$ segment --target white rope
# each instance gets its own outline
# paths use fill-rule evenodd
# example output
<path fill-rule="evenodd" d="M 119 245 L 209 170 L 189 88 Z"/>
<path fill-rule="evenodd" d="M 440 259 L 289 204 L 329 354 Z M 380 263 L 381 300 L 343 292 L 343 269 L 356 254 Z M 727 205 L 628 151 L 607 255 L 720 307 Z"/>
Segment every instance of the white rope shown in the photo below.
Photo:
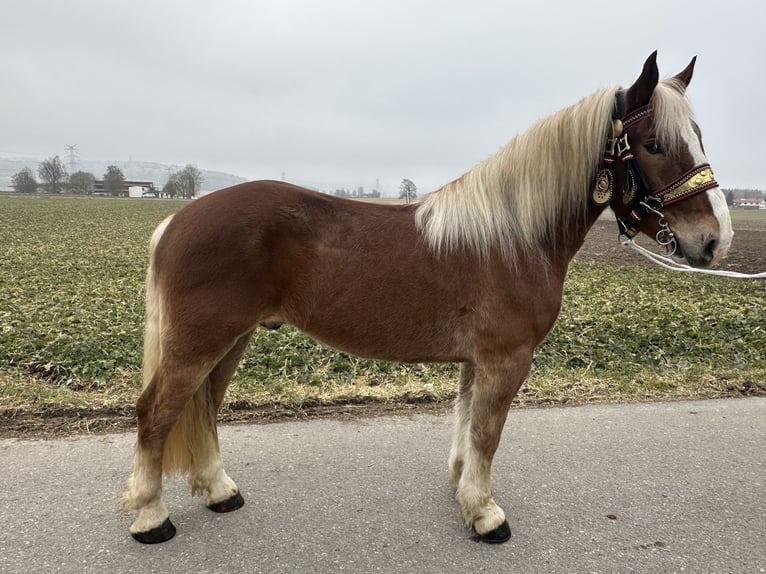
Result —
<path fill-rule="evenodd" d="M 700 273 L 742 279 L 766 279 L 766 272 L 755 274 L 748 274 L 737 272 L 719 270 L 697 269 L 678 262 L 670 258 L 652 252 L 635 243 L 633 239 L 623 238 L 622 245 L 630 247 L 654 263 L 666 269 L 674 271 Z"/>

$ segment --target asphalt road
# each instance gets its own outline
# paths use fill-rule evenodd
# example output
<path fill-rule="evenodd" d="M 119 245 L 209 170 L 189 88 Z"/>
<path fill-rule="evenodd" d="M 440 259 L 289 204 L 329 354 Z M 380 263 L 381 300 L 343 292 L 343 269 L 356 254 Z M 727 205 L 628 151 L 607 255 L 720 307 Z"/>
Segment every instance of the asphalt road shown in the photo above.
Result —
<path fill-rule="evenodd" d="M 765 573 L 766 569 L 766 398 L 726 400 L 512 410 L 494 466 L 494 490 L 512 525 L 513 539 L 498 547 L 475 542 L 459 521 L 459 513 L 447 481 L 446 463 L 451 433 L 451 417 L 430 415 L 342 421 L 332 420 L 224 427 L 220 435 L 228 473 L 237 481 L 247 502 L 244 508 L 227 516 L 210 513 L 180 477 L 165 481 L 165 499 L 179 533 L 168 543 L 147 547 L 132 541 L 127 530 L 132 517 L 119 513 L 116 498 L 129 471 L 132 433 L 57 440 L 0 440 L 0 572 L 208 573 L 273 572 L 366 572 L 667 573 Z"/>

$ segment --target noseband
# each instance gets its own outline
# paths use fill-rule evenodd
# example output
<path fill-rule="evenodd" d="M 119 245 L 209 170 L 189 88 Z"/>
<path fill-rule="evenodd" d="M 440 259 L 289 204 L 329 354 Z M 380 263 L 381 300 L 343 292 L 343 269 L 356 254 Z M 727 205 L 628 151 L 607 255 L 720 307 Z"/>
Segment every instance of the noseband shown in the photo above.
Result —
<path fill-rule="evenodd" d="M 621 183 L 622 199 L 624 206 L 636 204 L 626 217 L 617 219 L 620 234 L 632 239 L 638 232 L 637 224 L 650 213 L 658 216 L 660 229 L 656 235 L 656 240 L 665 255 L 672 255 L 677 250 L 677 243 L 662 211 L 663 208 L 718 186 L 710 166 L 706 164 L 691 169 L 675 181 L 659 189 L 651 190 L 647 188 L 635 162 L 635 158 L 628 140 L 627 129 L 640 122 L 653 117 L 653 110 L 650 104 L 625 114 L 624 110 L 625 91 L 619 91 L 616 96 L 611 128 L 611 136 L 607 138 L 602 164 L 597 174 L 590 200 L 599 207 L 604 207 L 613 201 L 615 186 L 615 163 L 619 161 L 622 165 L 625 180 Z"/>

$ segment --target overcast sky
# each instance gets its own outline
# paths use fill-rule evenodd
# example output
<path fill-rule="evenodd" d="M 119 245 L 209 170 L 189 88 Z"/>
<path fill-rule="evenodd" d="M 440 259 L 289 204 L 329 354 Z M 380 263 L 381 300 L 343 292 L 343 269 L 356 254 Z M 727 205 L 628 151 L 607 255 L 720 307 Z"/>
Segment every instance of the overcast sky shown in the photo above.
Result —
<path fill-rule="evenodd" d="M 603 87 L 631 84 L 647 56 L 657 48 L 661 76 L 674 75 L 696 54 L 699 58 L 689 94 L 702 129 L 708 157 L 723 187 L 766 188 L 766 3 L 759 0 L 528 1 L 268 0 L 211 1 L 3 0 L 0 20 L 0 153 L 65 157 L 65 144 L 77 144 L 83 159 L 158 161 L 224 171 L 251 179 L 278 178 L 324 189 L 364 186 L 369 191 L 379 179 L 384 193 L 393 194 L 402 178 L 412 179 L 421 191 L 430 191 L 457 177 L 539 119 Z"/>

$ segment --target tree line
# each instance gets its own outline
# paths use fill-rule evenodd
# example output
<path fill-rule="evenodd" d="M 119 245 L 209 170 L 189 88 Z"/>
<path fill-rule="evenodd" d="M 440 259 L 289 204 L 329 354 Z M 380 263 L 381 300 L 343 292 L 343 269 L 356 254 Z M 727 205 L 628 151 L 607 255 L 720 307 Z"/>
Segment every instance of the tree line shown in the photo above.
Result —
<path fill-rule="evenodd" d="M 356 190 L 350 191 L 347 189 L 336 189 L 334 195 L 339 197 L 354 198 L 380 198 L 380 193 L 377 189 L 370 193 L 365 193 L 363 187 L 359 186 Z M 404 199 L 406 203 L 409 203 L 417 198 L 417 188 L 413 181 L 405 178 L 401 182 L 399 190 L 399 199 Z"/>
<path fill-rule="evenodd" d="M 12 176 L 12 185 L 17 193 L 36 193 L 41 189 L 45 192 L 54 194 L 67 193 L 86 195 L 93 195 L 97 178 L 90 172 L 78 171 L 69 175 L 60 157 L 57 155 L 38 163 L 37 178 L 28 165 Z M 171 174 L 162 189 L 161 195 L 171 198 L 194 198 L 200 189 L 203 180 L 202 173 L 193 165 L 189 164 L 181 170 Z M 115 196 L 125 195 L 125 175 L 119 167 L 110 164 L 103 176 L 103 190 L 106 195 Z"/>

